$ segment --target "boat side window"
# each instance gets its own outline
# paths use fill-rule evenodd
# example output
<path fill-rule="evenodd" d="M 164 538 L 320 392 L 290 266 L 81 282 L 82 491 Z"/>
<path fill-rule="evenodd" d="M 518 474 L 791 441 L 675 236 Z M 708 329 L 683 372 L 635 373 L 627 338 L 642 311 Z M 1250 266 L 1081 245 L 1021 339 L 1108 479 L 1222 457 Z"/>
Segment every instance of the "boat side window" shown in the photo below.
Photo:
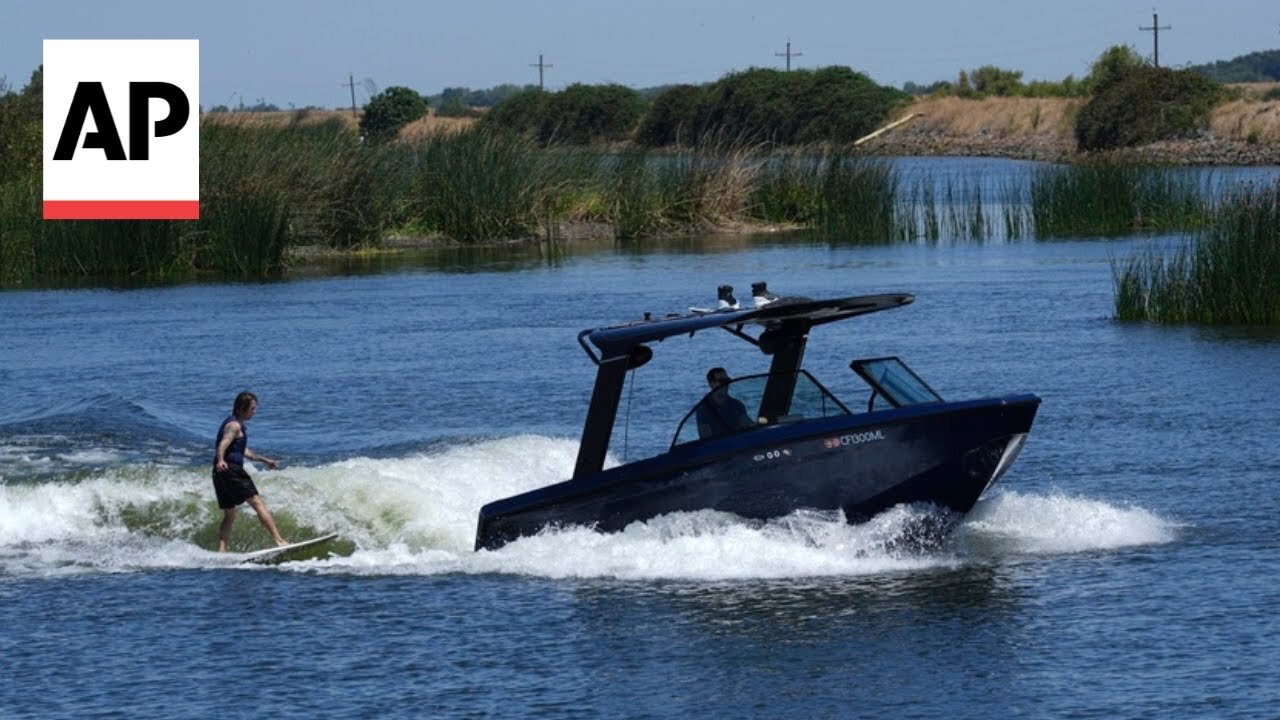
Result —
<path fill-rule="evenodd" d="M 944 402 L 941 397 L 897 357 L 878 358 L 854 360 L 850 366 L 871 388 L 873 392 L 868 404 L 868 410 L 874 410 L 878 400 L 886 400 L 894 407 L 902 407 L 919 404 Z"/>

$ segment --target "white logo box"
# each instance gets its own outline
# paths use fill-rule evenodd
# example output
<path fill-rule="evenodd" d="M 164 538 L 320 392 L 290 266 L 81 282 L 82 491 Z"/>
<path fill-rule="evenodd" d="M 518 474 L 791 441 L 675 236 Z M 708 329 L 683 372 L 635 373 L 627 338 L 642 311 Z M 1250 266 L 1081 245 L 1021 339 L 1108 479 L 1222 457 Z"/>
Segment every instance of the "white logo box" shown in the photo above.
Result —
<path fill-rule="evenodd" d="M 199 40 L 146 40 L 44 39 L 43 44 L 43 178 L 45 219 L 199 219 Z M 168 83 L 180 89 L 187 99 L 189 117 L 178 133 L 156 138 L 155 124 L 169 116 L 172 109 L 164 99 L 152 98 L 146 102 L 147 159 L 134 159 L 135 149 L 130 147 L 130 83 Z M 89 111 L 70 112 L 80 83 L 101 83 L 114 127 L 128 159 L 108 159 L 105 149 L 84 146 L 89 134 L 103 131 L 95 117 L 100 105 Z M 55 153 L 66 124 L 74 125 L 84 119 L 70 160 L 55 160 Z"/>

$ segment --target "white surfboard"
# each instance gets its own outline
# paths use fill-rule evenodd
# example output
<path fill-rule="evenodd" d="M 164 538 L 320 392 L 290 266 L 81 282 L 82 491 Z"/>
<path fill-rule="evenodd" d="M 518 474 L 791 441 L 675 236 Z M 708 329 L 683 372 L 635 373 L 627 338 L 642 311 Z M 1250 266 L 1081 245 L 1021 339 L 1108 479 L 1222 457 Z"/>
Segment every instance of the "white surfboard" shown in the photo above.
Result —
<path fill-rule="evenodd" d="M 259 563 L 282 562 L 287 560 L 299 550 L 331 541 L 337 537 L 337 533 L 330 533 L 326 535 L 286 545 L 241 554 L 241 561 Z"/>

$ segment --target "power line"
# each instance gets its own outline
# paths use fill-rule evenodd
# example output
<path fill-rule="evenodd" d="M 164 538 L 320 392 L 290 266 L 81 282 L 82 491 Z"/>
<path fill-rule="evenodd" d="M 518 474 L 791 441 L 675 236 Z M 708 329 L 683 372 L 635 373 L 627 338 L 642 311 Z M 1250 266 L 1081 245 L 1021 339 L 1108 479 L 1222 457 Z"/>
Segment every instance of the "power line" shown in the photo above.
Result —
<path fill-rule="evenodd" d="M 544 63 L 543 54 L 540 52 L 537 64 L 530 64 L 529 67 L 537 67 L 539 72 L 539 88 L 540 90 L 544 88 L 544 69 L 554 67 L 554 65 Z"/>
<path fill-rule="evenodd" d="M 1160 30 L 1169 30 L 1172 26 L 1160 26 L 1158 22 L 1158 16 L 1153 7 L 1153 25 L 1149 27 L 1140 26 L 1139 31 L 1151 31 L 1153 34 L 1153 63 L 1155 67 L 1159 68 L 1159 48 L 1158 39 Z"/>
<path fill-rule="evenodd" d="M 354 83 L 353 74 L 349 74 L 349 82 L 343 85 L 350 88 L 351 98 L 351 109 L 354 117 L 358 120 L 359 116 L 357 111 L 354 90 L 355 85 Z"/>
<path fill-rule="evenodd" d="M 797 57 L 802 55 L 804 53 L 796 52 L 792 53 L 790 40 L 788 39 L 785 52 L 780 53 L 775 51 L 774 55 L 778 57 L 786 57 L 786 69 L 789 73 L 791 69 L 791 59 L 793 56 Z"/>

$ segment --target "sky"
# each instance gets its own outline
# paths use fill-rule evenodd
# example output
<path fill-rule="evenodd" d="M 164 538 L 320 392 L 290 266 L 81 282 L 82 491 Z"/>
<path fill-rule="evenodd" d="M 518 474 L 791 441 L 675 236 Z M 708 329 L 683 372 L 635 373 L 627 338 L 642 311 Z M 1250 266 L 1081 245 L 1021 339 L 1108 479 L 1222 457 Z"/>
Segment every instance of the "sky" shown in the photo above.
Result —
<path fill-rule="evenodd" d="M 636 88 L 715 81 L 727 73 L 754 67 L 784 68 L 789 41 L 793 68 L 850 67 L 887 86 L 953 80 L 960 71 L 990 65 L 1023 72 L 1023 81 L 1083 77 L 1099 54 L 1112 45 L 1129 45 L 1146 57 L 1153 52 L 1152 12 L 1159 15 L 1159 64 L 1172 67 L 1229 59 L 1252 52 L 1280 48 L 1280 4 L 1274 0 L 1167 0 L 1153 8 L 1149 0 L 884 0 L 877 2 L 851 0 L 401 0 L 0 0 L 0 74 L 12 89 L 22 88 L 41 61 L 43 38 L 199 38 L 202 106 L 272 103 L 280 107 L 350 107 L 349 77 L 354 80 L 357 104 L 363 105 L 373 92 L 399 84 L 431 96 L 450 86 L 484 89 L 503 84 L 538 84 L 538 58 L 543 57 L 546 88 L 556 91 L 574 83 L 618 83 Z"/>

